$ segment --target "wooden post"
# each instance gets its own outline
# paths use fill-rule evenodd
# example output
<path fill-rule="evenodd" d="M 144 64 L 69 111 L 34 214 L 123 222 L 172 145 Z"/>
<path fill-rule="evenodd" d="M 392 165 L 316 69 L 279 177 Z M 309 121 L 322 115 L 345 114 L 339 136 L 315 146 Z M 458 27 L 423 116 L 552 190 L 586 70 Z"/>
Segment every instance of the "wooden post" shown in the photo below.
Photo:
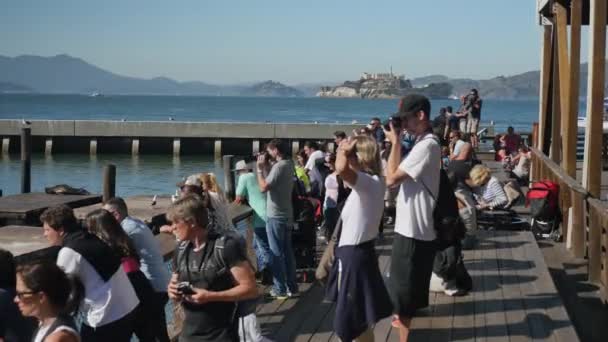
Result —
<path fill-rule="evenodd" d="M 109 164 L 104 167 L 103 174 L 103 195 L 102 199 L 104 203 L 111 198 L 115 197 L 116 175 L 116 166 L 112 164 Z"/>
<path fill-rule="evenodd" d="M 550 114 L 552 116 L 551 123 L 551 139 L 550 152 L 549 156 L 556 164 L 560 164 L 561 160 L 561 103 L 560 99 L 562 86 L 560 83 L 559 73 L 561 61 L 559 59 L 559 52 L 557 36 L 557 30 L 555 30 L 553 37 L 554 41 L 553 60 L 552 70 L 553 68 L 552 87 L 552 110 Z"/>
<path fill-rule="evenodd" d="M 140 143 L 139 139 L 135 138 L 133 139 L 132 140 L 132 146 L 131 151 L 133 156 L 135 156 L 139 155 L 139 151 Z"/>
<path fill-rule="evenodd" d="M 571 9 L 570 20 L 571 24 L 569 76 L 569 94 L 567 95 L 569 107 L 566 112 L 561 113 L 567 118 L 565 123 L 563 144 L 564 146 L 564 168 L 566 173 L 575 180 L 576 178 L 577 147 L 578 125 L 579 95 L 580 74 L 581 36 L 582 0 L 571 0 Z"/>
<path fill-rule="evenodd" d="M 181 152 L 181 142 L 180 138 L 174 138 L 173 141 L 173 156 L 175 157 L 179 157 Z"/>
<path fill-rule="evenodd" d="M 588 277 L 590 282 L 597 282 L 600 280 L 601 266 L 601 218 L 592 204 L 589 209 L 589 234 L 588 238 L 589 244 L 589 256 L 588 254 L 589 266 Z"/>
<path fill-rule="evenodd" d="M 546 24 L 543 28 L 541 56 L 540 84 L 539 101 L 539 125 L 538 144 L 538 148 L 540 151 L 544 151 L 545 131 L 547 124 L 546 118 L 549 94 L 549 89 L 552 47 L 551 42 L 552 27 Z"/>
<path fill-rule="evenodd" d="M 21 181 L 21 193 L 27 193 L 31 192 L 31 128 L 27 127 L 21 129 L 21 164 L 22 168 Z"/>
<path fill-rule="evenodd" d="M 572 234 L 572 250 L 575 257 L 579 258 L 583 258 L 585 255 L 585 236 L 584 203 L 584 198 L 583 194 L 581 194 L 571 189 L 573 201 L 572 206 L 572 224 L 571 228 Z"/>
<path fill-rule="evenodd" d="M 6 138 L 2 138 L 2 155 L 7 156 L 9 155 L 10 139 L 9 137 L 4 137 Z"/>
<path fill-rule="evenodd" d="M 221 160 L 222 158 L 222 144 L 221 140 L 217 139 L 219 140 L 215 140 L 214 145 L 214 159 L 217 160 Z"/>
<path fill-rule="evenodd" d="M 90 146 L 89 151 L 90 149 L 90 154 L 91 156 L 95 156 L 97 153 L 97 140 L 96 138 L 92 138 L 90 141 Z"/>
<path fill-rule="evenodd" d="M 222 157 L 223 162 L 224 180 L 224 188 L 225 194 L 229 201 L 233 201 L 235 197 L 234 198 L 235 192 L 235 185 L 234 187 L 235 180 L 234 173 L 232 170 L 233 161 L 234 157 L 233 155 L 226 155 Z"/>
<path fill-rule="evenodd" d="M 599 198 L 600 194 L 602 161 L 603 107 L 605 74 L 606 38 L 606 0 L 590 0 L 589 56 L 587 96 L 587 108 L 585 146 L 583 168 L 583 185 L 593 197 Z"/>
<path fill-rule="evenodd" d="M 560 144 L 562 154 L 560 159 L 562 168 L 568 171 L 567 167 L 574 168 L 574 173 L 576 170 L 576 164 L 575 155 L 572 155 L 572 146 L 567 144 L 571 140 L 570 135 L 577 133 L 572 130 L 576 130 L 576 114 L 573 128 L 570 125 L 571 121 L 570 104 L 570 80 L 571 80 L 568 44 L 567 16 L 568 16 L 567 10 L 560 2 L 554 2 L 553 9 L 555 16 L 557 49 L 556 49 L 559 71 L 559 75 L 558 79 L 559 85 L 559 105 L 561 116 L 560 125 L 562 129 L 560 131 L 561 135 Z M 571 165 L 566 165 L 568 161 Z"/>

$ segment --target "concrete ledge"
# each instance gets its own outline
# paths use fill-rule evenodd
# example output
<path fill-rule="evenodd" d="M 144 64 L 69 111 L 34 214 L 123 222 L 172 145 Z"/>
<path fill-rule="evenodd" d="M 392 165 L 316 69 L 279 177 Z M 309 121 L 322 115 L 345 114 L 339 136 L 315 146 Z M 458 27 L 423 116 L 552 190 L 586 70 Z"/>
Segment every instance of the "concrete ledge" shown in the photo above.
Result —
<path fill-rule="evenodd" d="M 225 138 L 268 139 L 276 138 L 291 139 L 332 139 L 334 131 L 341 130 L 348 134 L 355 128 L 362 125 L 340 124 L 275 123 L 229 122 L 225 123 L 211 122 L 171 122 L 149 121 L 124 121 L 64 120 L 31 120 L 32 136 L 41 136 L 116 137 L 128 137 L 132 138 L 145 137 L 190 138 Z M 0 136 L 18 136 L 23 125 L 20 120 L 0 120 Z"/>
<path fill-rule="evenodd" d="M 30 121 L 31 133 L 34 136 L 75 136 L 75 122 L 72 120 L 37 120 L 35 121 Z M 21 129 L 23 126 L 21 120 L 0 120 L 0 135 L 20 135 Z"/>

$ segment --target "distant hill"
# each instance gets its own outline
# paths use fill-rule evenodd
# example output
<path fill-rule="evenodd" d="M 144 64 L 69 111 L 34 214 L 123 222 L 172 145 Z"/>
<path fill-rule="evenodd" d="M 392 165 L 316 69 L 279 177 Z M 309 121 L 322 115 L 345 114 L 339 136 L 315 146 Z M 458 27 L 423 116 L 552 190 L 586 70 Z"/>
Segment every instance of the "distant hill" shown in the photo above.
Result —
<path fill-rule="evenodd" d="M 302 96 L 302 92 L 273 81 L 250 85 L 220 86 L 197 81 L 185 82 L 179 82 L 166 77 L 158 77 L 150 79 L 143 79 L 119 75 L 105 70 L 90 64 L 83 60 L 63 54 L 51 57 L 45 57 L 24 55 L 12 58 L 0 55 L 0 83 L 20 85 L 26 89 L 33 89 L 41 93 L 73 93 L 86 94 L 97 92 L 104 94 L 135 94 L 158 95 L 201 95 L 224 96 Z"/>
<path fill-rule="evenodd" d="M 314 96 L 319 90 L 322 83 L 309 83 L 291 87 L 274 81 L 267 81 L 254 84 L 216 85 L 198 81 L 181 82 L 165 77 L 145 79 L 119 75 L 90 64 L 81 59 L 64 54 L 51 57 L 46 57 L 26 55 L 15 57 L 0 56 L 0 93 L 30 92 L 45 93 L 68 93 L 89 94 L 95 92 L 106 94 L 186 95 L 233 96 Z M 537 98 L 539 91 L 539 71 L 531 71 L 511 76 L 500 76 L 485 80 L 463 79 L 453 79 L 443 75 L 432 75 L 409 80 L 414 91 L 425 87 L 429 95 L 442 97 L 446 91 L 451 95 L 460 95 L 466 93 L 472 88 L 477 88 L 482 97 L 507 99 L 514 98 Z M 587 74 L 587 64 L 581 64 L 580 96 L 586 96 Z M 381 89 L 368 97 L 399 96 L 389 88 L 371 87 L 370 90 Z M 366 89 L 360 85 L 349 89 L 351 84 L 336 82 L 332 85 L 345 91 Z M 331 85 L 333 82 L 324 82 L 323 85 Z"/>
<path fill-rule="evenodd" d="M 0 82 L 0 93 L 31 93 L 35 91 L 33 89 L 26 86 L 8 82 Z"/>

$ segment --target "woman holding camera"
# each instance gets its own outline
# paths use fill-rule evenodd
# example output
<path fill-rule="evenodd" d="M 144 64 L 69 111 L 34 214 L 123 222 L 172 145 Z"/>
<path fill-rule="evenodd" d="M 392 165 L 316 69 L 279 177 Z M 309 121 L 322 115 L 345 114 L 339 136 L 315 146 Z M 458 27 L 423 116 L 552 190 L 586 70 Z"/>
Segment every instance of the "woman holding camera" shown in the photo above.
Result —
<path fill-rule="evenodd" d="M 181 243 L 177 247 L 174 254 L 173 265 L 174 273 L 168 288 L 169 297 L 182 303 L 185 315 L 180 341 L 188 342 L 203 341 L 224 341 L 229 342 L 238 341 L 237 301 L 255 298 L 258 294 L 253 271 L 238 240 L 228 235 L 223 236 L 209 230 L 207 208 L 199 196 L 190 195 L 176 201 L 168 210 L 167 217 L 172 223 L 173 232 Z"/>
<path fill-rule="evenodd" d="M 373 325 L 383 318 L 391 315 L 392 308 L 388 293 L 378 266 L 377 257 L 374 248 L 374 242 L 378 235 L 378 228 L 382 219 L 385 187 L 381 166 L 379 148 L 374 138 L 367 136 L 356 136 L 342 142 L 339 146 L 335 165 L 337 173 L 352 190 L 345 204 L 340 217 L 342 223 L 335 255 L 336 260 L 333 265 L 328 281 L 327 293 L 329 298 L 337 303 L 333 329 L 342 341 L 373 341 Z"/>

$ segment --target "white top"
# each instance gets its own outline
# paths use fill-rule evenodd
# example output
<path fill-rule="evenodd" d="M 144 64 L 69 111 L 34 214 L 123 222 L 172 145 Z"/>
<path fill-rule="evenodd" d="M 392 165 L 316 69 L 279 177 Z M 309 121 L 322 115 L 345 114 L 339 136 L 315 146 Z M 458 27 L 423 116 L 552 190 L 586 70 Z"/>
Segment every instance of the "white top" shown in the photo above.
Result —
<path fill-rule="evenodd" d="M 465 144 L 465 142 L 464 141 L 459 139 L 456 143 L 455 143 L 453 152 L 453 156 L 456 157 L 459 155 L 462 148 Z"/>
<path fill-rule="evenodd" d="M 134 310 L 140 302 L 125 272 L 122 267 L 118 268 L 108 281 L 104 281 L 94 267 L 79 253 L 68 247 L 63 247 L 59 252 L 56 263 L 68 274 L 72 274 L 77 275 L 84 287 L 85 291 L 85 295 L 81 307 L 82 312 L 84 316 L 84 322 L 89 326 L 95 328 L 118 320 Z"/>
<path fill-rule="evenodd" d="M 64 325 L 61 325 L 56 327 L 54 331 L 50 334 L 60 331 L 64 331 L 69 333 L 73 335 L 80 342 L 80 338 L 79 333 L 72 328 L 68 326 Z M 43 342 L 43 338 L 52 324 L 42 327 L 40 327 L 35 337 L 34 336 L 33 342 Z"/>
<path fill-rule="evenodd" d="M 415 144 L 408 156 L 399 164 L 399 169 L 410 176 L 401 184 L 396 206 L 395 232 L 403 236 L 420 240 L 431 241 L 436 238 L 433 219 L 433 211 L 439 191 L 439 179 L 441 163 L 441 153 L 439 144 L 429 133 Z M 432 196 L 422 183 L 432 192 Z"/>
<path fill-rule="evenodd" d="M 518 177 L 524 177 L 529 175 L 530 165 L 530 157 L 526 154 L 522 154 L 516 166 L 513 171 Z"/>
<path fill-rule="evenodd" d="M 335 208 L 337 205 L 339 184 L 338 183 L 336 174 L 329 174 L 325 180 L 325 193 L 324 208 Z"/>
<path fill-rule="evenodd" d="M 306 164 L 305 167 L 306 170 L 311 170 L 313 169 L 315 165 L 315 161 L 318 159 L 320 159 L 324 158 L 324 155 L 322 151 L 318 150 L 316 150 L 310 155 Z"/>
<path fill-rule="evenodd" d="M 343 226 L 338 246 L 357 245 L 375 239 L 378 234 L 378 230 L 383 213 L 384 207 L 383 199 L 386 186 L 383 178 L 376 175 L 373 176 L 362 172 L 357 172 L 357 179 L 355 184 L 348 184 L 353 190 L 346 201 L 341 214 L 342 222 Z"/>

